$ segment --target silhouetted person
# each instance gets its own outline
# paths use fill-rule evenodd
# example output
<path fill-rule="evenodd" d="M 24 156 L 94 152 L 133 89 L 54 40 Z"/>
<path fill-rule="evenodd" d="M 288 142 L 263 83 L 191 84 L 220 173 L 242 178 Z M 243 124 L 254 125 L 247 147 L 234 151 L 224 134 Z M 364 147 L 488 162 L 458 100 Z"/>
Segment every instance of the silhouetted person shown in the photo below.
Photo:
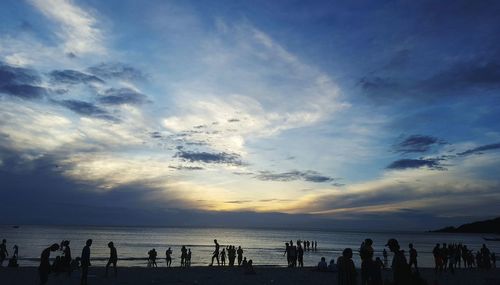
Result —
<path fill-rule="evenodd" d="M 362 261 L 361 268 L 361 285 L 364 285 L 371 284 L 371 272 L 373 264 L 373 257 L 374 251 L 372 246 L 373 242 L 371 239 L 365 239 L 360 248 L 360 256 Z"/>
<path fill-rule="evenodd" d="M 181 267 L 186 267 L 187 253 L 187 248 L 183 245 L 181 248 Z"/>
<path fill-rule="evenodd" d="M 247 260 L 245 256 L 242 262 L 242 267 L 245 267 L 247 264 Z"/>
<path fill-rule="evenodd" d="M 347 248 L 343 250 L 342 256 L 337 259 L 338 277 L 338 285 L 353 285 L 357 284 L 356 281 L 356 271 L 354 263 L 352 260 L 353 253 L 351 248 Z"/>
<path fill-rule="evenodd" d="M 291 251 L 289 243 L 287 243 L 289 242 L 285 243 L 285 251 L 284 255 L 286 255 L 287 261 L 287 266 L 289 266 L 290 268 L 291 262 Z"/>
<path fill-rule="evenodd" d="M 6 243 L 7 242 L 6 239 L 3 239 L 1 244 L 0 245 L 0 267 L 2 267 L 4 261 L 9 254 L 8 253 Z"/>
<path fill-rule="evenodd" d="M 304 266 L 303 261 L 303 256 L 304 252 L 301 244 L 299 244 L 297 250 L 297 255 L 298 265 L 299 267 L 303 267 Z"/>
<path fill-rule="evenodd" d="M 110 265 L 114 265 L 113 266 L 115 277 L 117 276 L 117 262 L 118 258 L 117 255 L 117 251 L 115 247 L 113 242 L 109 242 L 108 245 L 109 250 L 110 248 L 110 255 L 107 263 L 105 269 L 106 269 L 105 274 L 107 277 L 108 275 L 108 269 Z"/>
<path fill-rule="evenodd" d="M 441 250 L 440 245 L 438 242 L 435 247 L 433 249 L 433 251 L 432 251 L 435 263 L 435 273 L 439 272 L 438 271 L 438 269 L 440 273 L 443 269 L 442 251 Z"/>
<path fill-rule="evenodd" d="M 315 241 L 314 244 L 314 251 L 317 251 L 317 241 Z"/>
<path fill-rule="evenodd" d="M 249 274 L 251 275 L 256 274 L 254 269 L 253 266 L 253 261 L 250 259 L 246 264 L 244 268 L 245 272 L 245 274 Z"/>
<path fill-rule="evenodd" d="M 220 254 L 221 261 L 221 265 L 224 266 L 225 266 L 226 252 L 224 248 L 223 248 Z"/>
<path fill-rule="evenodd" d="M 18 257 L 18 246 L 16 245 L 14 245 L 13 250 L 14 252 L 8 263 L 8 267 L 17 267 L 19 266 L 17 261 Z"/>
<path fill-rule="evenodd" d="M 496 268 L 496 256 L 494 252 L 491 253 L 491 257 L 492 267 L 495 268 Z"/>
<path fill-rule="evenodd" d="M 70 275 L 71 275 L 72 270 L 71 265 L 72 255 L 71 257 L 70 241 L 66 240 L 62 242 L 63 250 L 62 265 L 63 269 L 67 271 L 69 276 Z"/>
<path fill-rule="evenodd" d="M 215 248 L 213 253 L 211 262 L 210 266 L 212 266 L 214 261 L 215 258 L 217 260 L 217 264 L 220 265 L 219 258 L 219 251 L 220 247 L 216 239 L 214 239 Z"/>
<path fill-rule="evenodd" d="M 317 270 L 320 271 L 328 271 L 328 265 L 327 265 L 325 257 L 321 257 L 321 259 L 317 266 Z"/>
<path fill-rule="evenodd" d="M 156 261 L 157 253 L 155 249 L 155 247 L 148 252 L 148 267 L 157 267 Z"/>
<path fill-rule="evenodd" d="M 419 272 L 418 266 L 417 263 L 417 254 L 418 256 L 416 249 L 414 248 L 412 243 L 410 243 L 409 246 L 409 264 L 410 270 L 413 264 L 417 272 Z"/>
<path fill-rule="evenodd" d="M 383 260 L 384 258 L 383 263 L 384 267 L 387 267 L 388 265 L 388 255 L 386 250 L 384 247 L 383 252 Z"/>
<path fill-rule="evenodd" d="M 410 269 L 407 262 L 406 258 L 404 254 L 400 249 L 399 242 L 395 239 L 389 239 L 386 245 L 394 255 L 392 263 L 393 277 L 393 285 L 406 285 L 411 283 L 411 276 Z"/>
<path fill-rule="evenodd" d="M 86 242 L 86 246 L 83 248 L 81 256 L 81 285 L 86 285 L 87 283 L 88 272 L 90 265 L 91 267 L 90 258 L 90 247 L 92 244 L 92 239 L 88 239 Z"/>
<path fill-rule="evenodd" d="M 383 285 L 382 270 L 385 267 L 382 261 L 378 256 L 375 260 L 371 269 L 371 285 Z"/>
<path fill-rule="evenodd" d="M 241 265 L 243 257 L 243 253 L 244 251 L 242 250 L 241 246 L 239 246 L 237 251 L 238 261 L 238 266 L 242 266 Z"/>
<path fill-rule="evenodd" d="M 192 257 L 191 249 L 188 249 L 187 255 L 186 258 L 186 267 L 190 267 L 191 265 L 191 255 Z"/>
<path fill-rule="evenodd" d="M 53 252 L 58 250 L 60 246 L 56 243 L 51 246 L 43 250 L 41 254 L 40 260 L 40 264 L 38 268 L 40 281 L 40 284 L 43 285 L 47 283 L 49 274 L 51 270 L 50 259 L 49 261 L 51 251 Z"/>
<path fill-rule="evenodd" d="M 170 247 L 166 250 L 166 265 L 167 267 L 171 267 L 172 257 L 171 259 L 172 251 Z"/>

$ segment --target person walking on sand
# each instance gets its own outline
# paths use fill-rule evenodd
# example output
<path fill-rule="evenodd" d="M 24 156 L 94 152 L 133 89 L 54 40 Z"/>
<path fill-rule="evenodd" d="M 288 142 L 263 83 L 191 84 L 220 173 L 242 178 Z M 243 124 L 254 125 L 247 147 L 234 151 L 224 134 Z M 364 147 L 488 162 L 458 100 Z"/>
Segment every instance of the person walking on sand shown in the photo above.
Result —
<path fill-rule="evenodd" d="M 406 258 L 404 254 L 400 249 L 399 242 L 395 239 L 389 239 L 386 245 L 390 250 L 394 254 L 392 263 L 393 277 L 393 285 L 404 285 L 411 284 L 411 273 Z"/>
<path fill-rule="evenodd" d="M 110 249 L 110 255 L 109 259 L 105 268 L 105 275 L 107 278 L 108 274 L 108 269 L 111 264 L 113 265 L 113 266 L 115 277 L 117 276 L 117 251 L 115 247 L 113 242 L 109 242 L 108 245 L 108 246 Z"/>
<path fill-rule="evenodd" d="M 238 266 L 241 266 L 242 261 L 243 257 L 243 251 L 241 247 L 242 246 L 239 246 L 237 251 L 238 261 Z"/>
<path fill-rule="evenodd" d="M 81 280 L 80 284 L 83 285 L 87 285 L 87 280 L 89 267 L 91 266 L 90 259 L 90 248 L 92 244 L 92 239 L 88 239 L 86 242 L 86 246 L 83 248 L 81 256 Z"/>
<path fill-rule="evenodd" d="M 1 244 L 0 245 L 0 267 L 3 267 L 3 263 L 7 256 L 9 255 L 7 250 L 6 241 L 7 243 L 6 239 L 3 239 Z"/>
<path fill-rule="evenodd" d="M 167 267 L 171 267 L 172 257 L 171 259 L 172 251 L 170 247 L 166 250 L 166 265 Z"/>
<path fill-rule="evenodd" d="M 417 273 L 419 272 L 419 271 L 417 263 L 417 252 L 412 243 L 410 243 L 409 246 L 409 266 L 411 270 L 411 268 L 413 264 Z"/>
<path fill-rule="evenodd" d="M 38 268 L 40 281 L 40 285 L 43 285 L 47 283 L 49 274 L 51 270 L 50 259 L 49 261 L 50 256 L 50 252 L 53 252 L 59 250 L 59 244 L 55 243 L 54 244 L 47 248 L 42 251 L 40 259 L 40 264 Z"/>
<path fill-rule="evenodd" d="M 214 239 L 215 249 L 214 249 L 210 265 L 208 266 L 213 266 L 214 259 L 218 260 L 217 261 L 217 265 L 219 266 L 220 265 L 219 258 L 219 252 L 220 246 L 216 239 Z"/>

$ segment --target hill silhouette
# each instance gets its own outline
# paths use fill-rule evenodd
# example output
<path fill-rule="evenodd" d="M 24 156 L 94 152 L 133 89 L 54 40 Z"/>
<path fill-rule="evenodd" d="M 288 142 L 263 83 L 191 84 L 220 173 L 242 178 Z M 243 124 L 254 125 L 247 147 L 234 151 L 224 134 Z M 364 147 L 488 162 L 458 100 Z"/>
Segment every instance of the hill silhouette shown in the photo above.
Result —
<path fill-rule="evenodd" d="M 464 224 L 458 227 L 451 226 L 436 230 L 430 232 L 437 232 L 460 233 L 491 233 L 500 234 L 500 217 L 497 218 L 489 220 L 481 221 L 470 223 Z"/>

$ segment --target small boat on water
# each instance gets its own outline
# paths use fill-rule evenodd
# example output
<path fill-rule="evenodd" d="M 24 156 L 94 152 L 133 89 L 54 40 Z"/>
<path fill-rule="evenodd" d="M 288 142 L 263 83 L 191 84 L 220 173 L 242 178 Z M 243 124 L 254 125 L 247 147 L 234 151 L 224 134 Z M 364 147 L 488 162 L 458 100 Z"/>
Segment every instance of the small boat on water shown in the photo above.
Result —
<path fill-rule="evenodd" d="M 489 241 L 500 241 L 500 238 L 489 238 L 483 237 L 484 240 Z"/>

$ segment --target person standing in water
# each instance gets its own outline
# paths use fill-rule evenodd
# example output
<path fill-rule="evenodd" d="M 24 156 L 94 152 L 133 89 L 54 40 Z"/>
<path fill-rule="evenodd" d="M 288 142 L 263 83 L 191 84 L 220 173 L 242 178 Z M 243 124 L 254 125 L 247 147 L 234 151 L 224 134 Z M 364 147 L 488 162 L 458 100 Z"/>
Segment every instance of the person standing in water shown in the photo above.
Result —
<path fill-rule="evenodd" d="M 117 275 L 117 251 L 115 247 L 113 242 L 109 242 L 108 245 L 108 246 L 110 249 L 110 256 L 106 266 L 106 270 L 105 272 L 106 278 L 108 275 L 108 269 L 111 264 L 113 265 L 114 272 L 115 274 L 115 278 Z"/>
<path fill-rule="evenodd" d="M 88 239 L 86 242 L 86 246 L 83 248 L 81 256 L 81 285 L 87 285 L 87 280 L 89 267 L 91 266 L 90 259 L 90 247 L 92 244 L 92 239 Z"/>
<path fill-rule="evenodd" d="M 171 267 L 172 257 L 171 259 L 172 251 L 170 247 L 166 250 L 166 265 L 167 267 Z"/>
<path fill-rule="evenodd" d="M 217 239 L 214 239 L 215 249 L 212 256 L 211 264 L 208 266 L 213 266 L 214 259 L 218 260 L 217 261 L 217 265 L 219 266 L 220 265 L 219 258 L 219 251 L 220 247 L 218 241 L 217 243 Z"/>

